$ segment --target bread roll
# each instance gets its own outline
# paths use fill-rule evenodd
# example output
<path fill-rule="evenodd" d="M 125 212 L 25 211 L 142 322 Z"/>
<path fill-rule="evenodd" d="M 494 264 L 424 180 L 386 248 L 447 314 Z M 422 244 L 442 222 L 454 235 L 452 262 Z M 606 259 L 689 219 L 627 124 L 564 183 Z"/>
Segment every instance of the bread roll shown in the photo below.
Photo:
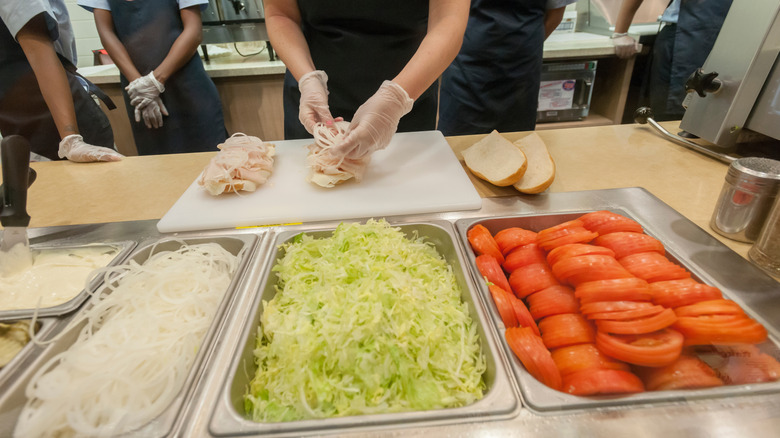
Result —
<path fill-rule="evenodd" d="M 462 152 L 465 164 L 474 175 L 497 186 L 510 186 L 516 183 L 523 177 L 527 167 L 527 160 L 523 151 L 506 139 L 498 131 L 494 130 L 492 132 Z"/>
<path fill-rule="evenodd" d="M 516 189 L 521 192 L 527 194 L 533 194 L 540 193 L 547 189 L 552 183 L 554 179 L 556 169 L 554 161 L 542 139 L 536 133 L 533 133 L 514 142 L 514 145 L 524 152 L 528 163 L 525 173 L 520 180 L 513 184 Z"/>

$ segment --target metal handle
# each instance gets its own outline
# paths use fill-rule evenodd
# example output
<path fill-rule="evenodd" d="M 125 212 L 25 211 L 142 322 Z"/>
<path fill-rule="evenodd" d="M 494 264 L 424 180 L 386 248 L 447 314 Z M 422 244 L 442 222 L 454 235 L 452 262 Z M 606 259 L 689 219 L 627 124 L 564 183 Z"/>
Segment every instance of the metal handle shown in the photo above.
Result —
<path fill-rule="evenodd" d="M 8 137 L 4 137 L 0 143 L 0 156 L 2 160 L 3 189 L 0 193 L 2 197 L 2 209 L 0 213 L 0 222 L 5 227 L 27 227 L 31 219 L 26 210 L 27 196 L 27 191 L 31 175 L 29 171 L 30 147 L 29 143 L 24 137 L 13 135 Z"/>
<path fill-rule="evenodd" d="M 693 142 L 671 133 L 657 123 L 653 118 L 653 113 L 651 109 L 647 107 L 640 107 L 635 111 L 634 118 L 635 122 L 642 124 L 649 124 L 655 129 L 670 140 L 681 145 L 698 152 L 725 163 L 729 164 L 738 158 L 713 151 Z"/>

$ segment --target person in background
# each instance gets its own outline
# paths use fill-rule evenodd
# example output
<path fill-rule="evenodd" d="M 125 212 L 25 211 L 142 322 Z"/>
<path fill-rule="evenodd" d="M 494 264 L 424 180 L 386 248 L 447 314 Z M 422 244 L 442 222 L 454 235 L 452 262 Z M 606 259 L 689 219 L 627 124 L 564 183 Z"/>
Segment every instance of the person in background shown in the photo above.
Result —
<path fill-rule="evenodd" d="M 328 151 L 337 162 L 344 158 L 361 159 L 386 146 L 396 131 L 418 131 L 435 129 L 437 105 L 437 87 L 432 85 L 456 55 L 461 43 L 467 20 L 468 0 L 402 0 L 391 2 L 376 0 L 347 0 L 334 4 L 318 0 L 266 0 L 264 4 L 266 21 L 271 43 L 287 67 L 284 85 L 284 122 L 286 139 L 310 138 L 316 123 L 333 123 L 335 116 L 351 122 L 342 143 Z"/>
<path fill-rule="evenodd" d="M 76 53 L 75 41 L 69 16 L 63 0 L 4 0 L 0 5 L 0 131 L 3 136 L 20 135 L 30 142 L 32 161 L 67 159 L 77 162 L 106 161 L 120 160 L 123 156 L 114 150 L 114 139 L 110 122 L 84 86 L 90 86 L 93 92 L 99 93 L 99 89 L 75 73 Z M 109 99 L 103 94 L 110 109 L 114 106 Z"/>
<path fill-rule="evenodd" d="M 733 0 L 672 0 L 660 18 L 661 27 L 654 44 L 648 80 L 648 100 L 656 121 L 680 120 L 684 114 L 682 103 L 686 96 L 685 83 L 690 75 L 704 64 L 713 46 Z M 636 12 L 643 0 L 623 0 L 612 38 L 617 56 L 624 58 L 634 56 L 637 42 L 627 33 Z"/>
<path fill-rule="evenodd" d="M 544 41 L 561 22 L 566 5 L 577 0 L 533 0 L 508 2 L 499 0 L 472 0 L 470 14 L 462 48 L 455 59 L 442 76 L 438 128 L 445 136 L 490 133 L 493 129 L 505 132 L 534 130 L 536 122 L 543 56 Z"/>
<path fill-rule="evenodd" d="M 214 151 L 227 137 L 221 103 L 216 87 L 205 71 L 197 49 L 202 40 L 202 27 L 200 11 L 208 5 L 208 0 L 167 0 L 145 1 L 107 0 L 77 0 L 78 4 L 93 13 L 100 40 L 110 57 L 120 70 L 120 81 L 125 90 L 124 97 L 128 112 L 135 121 L 131 124 L 138 155 L 164 154 L 209 151 Z"/>

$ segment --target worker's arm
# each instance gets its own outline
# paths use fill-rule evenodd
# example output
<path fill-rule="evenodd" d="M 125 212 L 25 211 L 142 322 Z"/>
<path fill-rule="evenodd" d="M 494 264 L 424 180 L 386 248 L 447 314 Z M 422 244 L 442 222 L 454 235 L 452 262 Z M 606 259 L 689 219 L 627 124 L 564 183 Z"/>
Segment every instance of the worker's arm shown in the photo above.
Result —
<path fill-rule="evenodd" d="M 563 18 L 566 7 L 564 6 L 559 8 L 547 9 L 545 13 L 544 19 L 545 39 L 547 39 L 551 34 L 558 26 L 561 22 Z"/>
<path fill-rule="evenodd" d="M 644 0 L 623 0 L 619 12 L 616 23 L 614 32 L 618 34 L 627 33 L 630 26 L 638 9 Z"/>
<path fill-rule="evenodd" d="M 111 59 L 126 79 L 131 82 L 142 76 L 133 63 L 125 47 L 116 34 L 111 13 L 110 11 L 103 9 L 95 8 L 93 12 L 96 26 L 101 43 L 108 53 Z"/>
<path fill-rule="evenodd" d="M 200 5 L 181 9 L 180 14 L 183 25 L 183 31 L 176 39 L 164 59 L 159 66 L 154 69 L 154 75 L 157 80 L 164 84 L 170 76 L 183 67 L 190 60 L 202 41 L 202 23 L 200 9 Z"/>
<path fill-rule="evenodd" d="M 267 29 L 271 44 L 278 55 L 295 79 L 299 81 L 304 74 L 314 71 L 315 68 L 307 42 L 301 30 L 301 16 L 298 6 L 297 0 L 264 0 L 265 18 Z"/>

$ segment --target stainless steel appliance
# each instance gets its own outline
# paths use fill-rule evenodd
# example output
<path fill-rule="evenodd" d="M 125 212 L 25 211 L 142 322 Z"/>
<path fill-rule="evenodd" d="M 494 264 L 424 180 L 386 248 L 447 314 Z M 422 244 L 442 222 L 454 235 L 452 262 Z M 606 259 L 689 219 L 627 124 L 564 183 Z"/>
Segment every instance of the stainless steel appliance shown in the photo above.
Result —
<path fill-rule="evenodd" d="M 214 44 L 247 41 L 267 41 L 268 37 L 265 25 L 264 11 L 262 0 L 209 0 L 209 5 L 206 10 L 202 12 L 203 32 L 203 44 Z"/>

